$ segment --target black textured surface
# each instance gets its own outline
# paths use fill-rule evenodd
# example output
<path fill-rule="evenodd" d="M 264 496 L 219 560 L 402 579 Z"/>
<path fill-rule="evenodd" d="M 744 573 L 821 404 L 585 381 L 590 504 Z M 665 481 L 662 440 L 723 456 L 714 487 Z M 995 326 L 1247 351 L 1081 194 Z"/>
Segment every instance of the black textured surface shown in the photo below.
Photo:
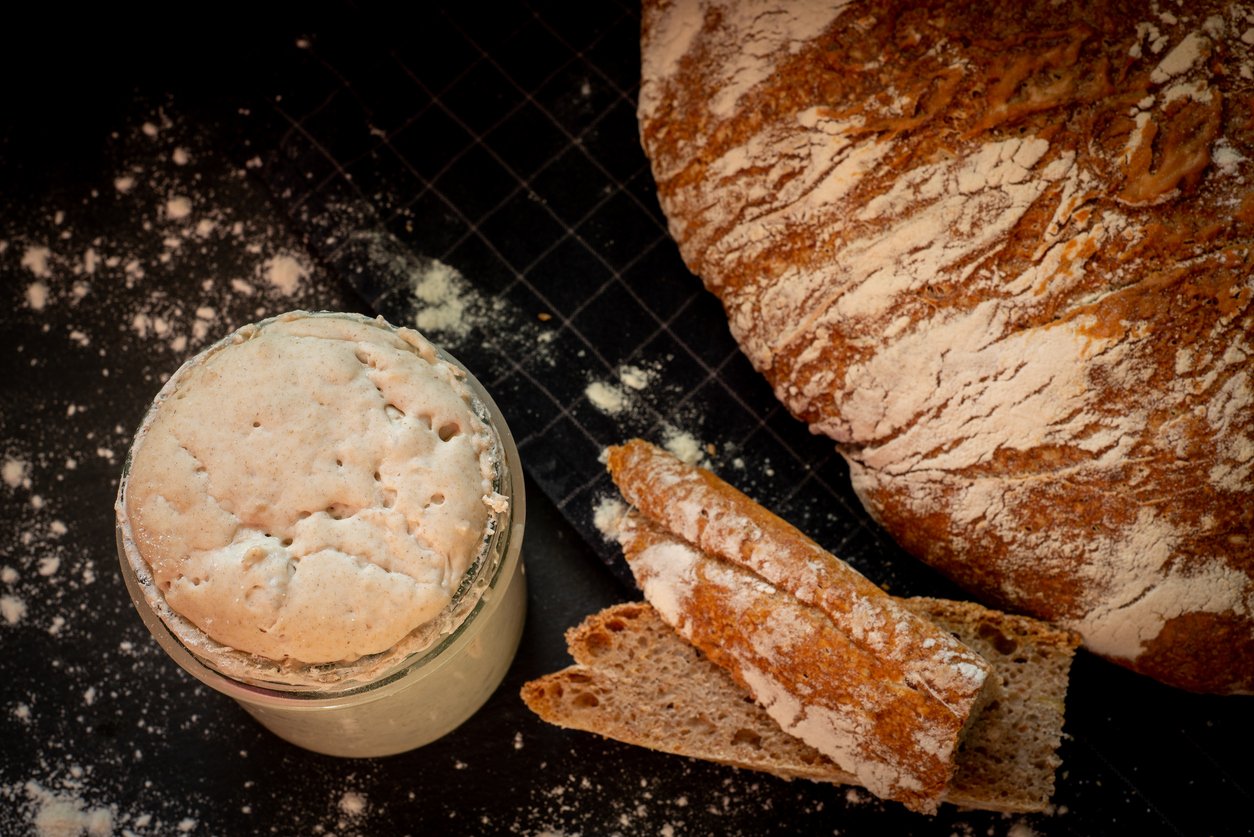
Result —
<path fill-rule="evenodd" d="M 52 798 L 108 811 L 114 831 L 141 834 L 345 833 L 694 834 L 842 833 L 951 834 L 1221 834 L 1250 832 L 1249 700 L 1179 694 L 1081 654 L 1075 668 L 1054 814 L 1012 818 L 947 810 L 929 820 L 840 789 L 793 783 L 655 754 L 540 724 L 516 698 L 523 681 L 567 664 L 561 632 L 601 606 L 633 596 L 613 553 L 591 529 L 592 506 L 611 490 L 596 459 L 603 446 L 635 434 L 659 441 L 679 431 L 709 446 L 710 465 L 895 592 L 954 595 L 953 587 L 900 553 L 856 506 L 839 456 L 783 412 L 731 342 L 719 306 L 684 268 L 666 232 L 635 130 L 638 14 L 630 4 L 428 4 L 410 21 L 374 5 L 325 4 L 285 17 L 246 7 L 206 8 L 187 20 L 99 11 L 76 26 L 52 17 L 6 33 L 3 60 L 12 98 L 0 136 L 0 445 L 0 460 L 26 462 L 30 484 L 0 484 L 0 594 L 25 608 L 0 628 L 0 834 L 34 833 Z M 161 655 L 134 613 L 115 569 L 111 504 L 122 453 L 149 399 L 183 356 L 232 326 L 295 305 L 375 311 L 407 323 L 424 307 L 411 283 L 443 264 L 458 271 L 470 329 L 432 330 L 491 389 L 517 436 L 531 488 L 526 548 L 531 607 L 522 647 L 505 683 L 482 712 L 456 732 L 423 750 L 387 759 L 348 762 L 305 753 L 266 734 L 230 701 L 197 685 Z M 171 249 L 161 208 L 175 192 L 193 195 L 194 215 L 242 232 L 200 236 L 181 226 Z M 260 281 L 257 259 L 279 252 L 297 254 L 312 271 L 291 297 Z M 594 381 L 619 386 L 628 406 L 609 414 L 585 396 Z M 190 338 L 180 350 L 135 314 L 159 318 Z M 53 267 L 41 279 L 23 259 L 35 246 L 49 247 Z M 651 373 L 638 392 L 618 379 L 623 363 Z M 86 274 L 85 250 L 121 257 Z M 195 337 L 196 310 L 214 307 L 209 334 Z M 192 148 L 192 163 L 172 169 L 171 149 Z M 49 293 L 42 309 L 28 295 L 35 281 Z M 139 185 L 121 194 L 113 181 L 127 174 Z"/>

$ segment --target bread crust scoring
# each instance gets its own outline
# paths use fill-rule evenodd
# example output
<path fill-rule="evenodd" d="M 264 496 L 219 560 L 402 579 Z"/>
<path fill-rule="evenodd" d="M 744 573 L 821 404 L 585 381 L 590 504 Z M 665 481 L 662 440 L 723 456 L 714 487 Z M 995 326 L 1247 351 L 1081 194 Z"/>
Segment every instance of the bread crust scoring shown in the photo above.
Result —
<path fill-rule="evenodd" d="M 838 442 L 866 508 L 907 548 L 987 600 L 1076 628 L 1091 650 L 1175 686 L 1213 692 L 1254 692 L 1254 383 L 1251 379 L 1254 282 L 1254 18 L 1246 7 L 1207 1 L 1166 12 L 1137 2 L 724 3 L 645 3 L 640 122 L 663 208 L 688 266 L 722 299 L 736 340 L 793 413 Z"/>

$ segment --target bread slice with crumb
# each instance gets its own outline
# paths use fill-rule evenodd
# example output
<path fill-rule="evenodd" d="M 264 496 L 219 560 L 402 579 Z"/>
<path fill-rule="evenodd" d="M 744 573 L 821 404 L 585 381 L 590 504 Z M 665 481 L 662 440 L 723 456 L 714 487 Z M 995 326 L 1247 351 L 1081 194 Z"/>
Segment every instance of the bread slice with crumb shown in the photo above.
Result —
<path fill-rule="evenodd" d="M 713 663 L 671 629 L 648 603 L 634 602 L 607 608 L 567 632 L 567 643 L 576 665 L 527 683 L 522 690 L 523 701 L 544 721 L 652 749 L 769 773 L 784 778 L 857 785 L 856 778 L 780 727 L 726 671 Z M 1001 692 L 973 721 L 956 756 L 956 770 L 943 799 L 957 806 L 1004 812 L 1043 811 L 1053 792 L 1068 675 L 1079 636 L 1034 619 L 1000 613 L 972 603 L 918 598 L 896 600 L 904 607 L 948 631 L 988 660 Z"/>

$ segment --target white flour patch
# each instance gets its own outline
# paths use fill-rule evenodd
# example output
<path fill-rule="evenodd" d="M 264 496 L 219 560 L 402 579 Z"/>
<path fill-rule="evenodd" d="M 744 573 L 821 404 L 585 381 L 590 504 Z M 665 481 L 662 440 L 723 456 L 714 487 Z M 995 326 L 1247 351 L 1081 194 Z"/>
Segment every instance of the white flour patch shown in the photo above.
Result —
<path fill-rule="evenodd" d="M 27 609 L 25 602 L 21 599 L 12 595 L 0 596 L 0 618 L 9 625 L 15 625 L 21 621 L 26 615 Z"/>
<path fill-rule="evenodd" d="M 293 255 L 284 253 L 276 256 L 266 264 L 264 276 L 266 281 L 284 296 L 292 296 L 297 292 L 310 273 L 309 269 L 303 262 Z"/>
<path fill-rule="evenodd" d="M 27 287 L 26 298 L 28 306 L 35 311 L 41 311 L 45 308 L 48 298 L 48 287 L 43 282 L 38 281 L 30 283 Z"/>
<path fill-rule="evenodd" d="M 610 384 L 600 381 L 593 381 L 587 385 L 584 391 L 585 397 L 601 412 L 611 415 L 620 414 L 628 405 L 627 397 L 622 390 Z"/>
<path fill-rule="evenodd" d="M 51 252 L 49 248 L 44 246 L 31 246 L 26 249 L 21 258 L 21 266 L 27 269 L 30 273 L 39 278 L 49 278 L 51 274 L 49 263 Z"/>
<path fill-rule="evenodd" d="M 187 196 L 176 196 L 169 199 L 165 207 L 165 213 L 167 218 L 171 220 L 181 220 L 189 216 L 192 211 L 192 202 Z"/>
<path fill-rule="evenodd" d="M 0 476 L 8 487 L 14 489 L 21 487 L 29 487 L 30 483 L 29 476 L 29 462 L 12 458 L 6 458 L 4 462 L 0 467 Z"/>
<path fill-rule="evenodd" d="M 367 809 L 367 800 L 362 794 L 350 791 L 344 793 L 341 798 L 338 806 L 341 812 L 347 816 L 352 817 L 357 817 L 362 815 Z"/>
<path fill-rule="evenodd" d="M 454 268 L 436 260 L 430 260 L 424 268 L 414 272 L 409 286 L 417 305 L 415 324 L 420 332 L 436 332 L 461 336 L 465 336 L 472 326 L 472 319 L 466 315 L 475 302 L 470 286 Z"/>
<path fill-rule="evenodd" d="M 38 837 L 74 837 L 81 834 L 90 837 L 107 837 L 114 833 L 114 810 L 107 806 L 91 806 L 75 795 L 48 791 L 35 782 L 27 782 L 25 789 L 33 809 L 32 825 Z"/>
<path fill-rule="evenodd" d="M 654 391 L 653 386 L 666 381 L 663 361 L 623 364 L 613 369 L 612 380 L 592 379 L 582 392 L 588 402 L 604 414 L 621 418 L 625 428 L 653 424 L 653 431 L 661 436 L 661 444 L 689 464 L 708 464 L 707 454 L 714 446 L 699 440 L 696 434 L 687 428 L 704 424 L 705 417 L 682 405 L 678 407 L 670 406 L 681 402 L 682 394 L 664 390 Z M 669 410 L 669 416 L 659 416 L 659 408 Z M 625 436 L 613 442 L 627 441 Z"/>
<path fill-rule="evenodd" d="M 676 428 L 668 428 L 664 434 L 663 447 L 669 452 L 687 464 L 692 465 L 709 464 L 706 455 L 706 445 L 690 433 Z"/>
<path fill-rule="evenodd" d="M 626 364 L 618 368 L 619 382 L 624 386 L 634 391 L 643 391 L 657 378 L 657 371 L 645 369 L 634 365 Z"/>
<path fill-rule="evenodd" d="M 370 219 L 361 219 L 351 208 L 337 207 L 332 210 L 340 214 L 347 245 L 359 270 L 373 273 L 382 287 L 394 287 L 407 290 L 412 312 L 408 324 L 457 357 L 466 349 L 490 346 L 497 357 L 527 357 L 529 361 L 552 365 L 558 361 L 553 349 L 555 335 L 546 318 L 533 318 L 533 312 L 521 312 L 507 301 L 487 295 L 464 277 L 456 267 L 415 253 L 392 234 L 372 227 L 361 229 Z"/>
<path fill-rule="evenodd" d="M 593 519 L 595 526 L 605 540 L 613 542 L 617 541 L 618 532 L 623 518 L 628 510 L 625 504 L 618 496 L 607 496 L 597 500 L 594 506 Z"/>

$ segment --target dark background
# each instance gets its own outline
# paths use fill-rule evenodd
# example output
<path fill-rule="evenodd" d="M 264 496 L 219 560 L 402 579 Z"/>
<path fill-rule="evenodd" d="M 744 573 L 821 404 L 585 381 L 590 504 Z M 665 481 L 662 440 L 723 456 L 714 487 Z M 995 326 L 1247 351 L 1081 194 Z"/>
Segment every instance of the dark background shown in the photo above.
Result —
<path fill-rule="evenodd" d="M 635 128 L 639 17 L 635 6 L 611 3 L 426 4 L 406 17 L 369 4 L 47 10 L 0 33 L 4 107 L 0 132 L 0 461 L 23 464 L 13 485 L 0 481 L 0 591 L 14 617 L 0 622 L 0 834 L 38 833 L 59 812 L 80 825 L 105 815 L 117 833 L 850 834 L 1221 834 L 1250 832 L 1249 699 L 1196 696 L 1167 689 L 1082 654 L 1075 663 L 1054 812 L 1023 817 L 953 811 L 922 819 L 848 789 L 790 782 L 644 751 L 540 724 L 516 697 L 522 682 L 568 664 L 561 633 L 589 613 L 635 595 L 612 551 L 591 529 L 591 508 L 611 490 L 596 459 L 604 446 L 633 435 L 700 440 L 708 464 L 897 594 L 959 595 L 951 585 L 900 553 L 855 504 L 840 457 L 785 414 L 730 341 L 719 306 L 682 265 L 658 208 Z M 439 264 L 458 271 L 462 327 L 429 332 L 473 370 L 499 401 L 519 441 L 530 490 L 526 543 L 530 611 L 520 653 L 502 688 L 470 723 L 430 747 L 393 758 L 347 762 L 303 752 L 267 734 L 229 700 L 203 688 L 164 657 L 142 628 L 116 571 L 111 505 L 120 463 L 147 402 L 183 358 L 245 322 L 296 307 L 356 310 L 408 324 L 426 305 L 411 284 Z M 584 394 L 591 382 L 613 383 L 627 396 L 624 410 L 608 414 Z M 272 257 L 291 257 L 308 272 L 294 288 L 268 282 Z M 618 379 L 624 363 L 648 372 L 648 387 L 634 392 Z M 171 217 L 172 197 L 191 199 L 188 218 Z M 26 256 L 47 247 L 47 273 Z"/>

